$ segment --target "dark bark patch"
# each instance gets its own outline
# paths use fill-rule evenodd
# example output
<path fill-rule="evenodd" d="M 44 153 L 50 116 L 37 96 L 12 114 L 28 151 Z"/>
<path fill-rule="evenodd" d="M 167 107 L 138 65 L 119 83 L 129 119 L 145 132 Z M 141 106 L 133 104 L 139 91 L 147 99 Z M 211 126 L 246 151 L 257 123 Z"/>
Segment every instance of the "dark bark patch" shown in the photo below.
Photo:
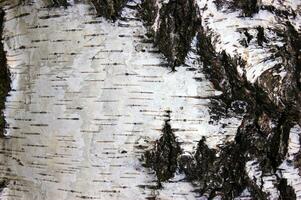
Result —
<path fill-rule="evenodd" d="M 90 0 L 94 6 L 99 16 L 103 16 L 107 18 L 115 21 L 119 16 L 120 15 L 120 11 L 123 7 L 127 1 L 128 0 Z"/>
<path fill-rule="evenodd" d="M 181 149 L 179 143 L 178 143 L 170 125 L 168 121 L 165 121 L 165 122 L 164 126 L 162 130 L 163 134 L 160 139 L 156 142 L 153 148 L 153 149 L 146 151 L 144 155 L 145 161 L 145 166 L 153 169 L 156 173 L 156 174 L 159 184 L 160 186 L 162 181 L 166 181 L 174 176 L 174 172 L 175 173 L 177 169 L 178 163 L 177 159 L 181 152 Z"/>
<path fill-rule="evenodd" d="M 280 192 L 280 199 L 283 200 L 296 200 L 296 196 L 295 192 L 293 188 L 287 184 L 287 180 L 285 179 L 280 179 L 279 183 L 278 188 Z"/>
<path fill-rule="evenodd" d="M 1 38 L 0 47 L 0 133 L 3 137 L 6 125 L 5 117 L 3 111 L 3 110 L 5 107 L 5 102 L 9 92 L 11 89 L 10 82 L 11 84 L 10 73 L 7 64 L 6 55 L 4 49 L 4 47 L 2 41 L 3 40 L 2 35 L 4 19 L 4 15 L 5 15 L 4 11 L 1 8 L 0 11 L 0 40 Z"/>
<path fill-rule="evenodd" d="M 190 49 L 191 42 L 197 31 L 197 27 L 200 25 L 200 21 L 198 17 L 198 11 L 195 0 L 189 0 L 185 1 L 179 0 L 171 0 L 166 4 L 162 4 L 162 8 L 160 10 L 155 4 L 155 0 L 145 0 L 142 5 L 141 15 L 146 24 L 150 26 L 154 24 L 158 14 L 159 16 L 159 22 L 156 30 L 150 30 L 154 38 L 155 43 L 163 54 L 168 60 L 170 66 L 174 72 L 176 66 L 183 64 L 188 52 Z"/>
<path fill-rule="evenodd" d="M 264 28 L 260 26 L 256 28 L 258 32 L 257 35 L 257 41 L 259 46 L 262 46 L 264 42 L 265 43 L 267 42 L 267 38 L 266 40 L 264 33 Z"/>

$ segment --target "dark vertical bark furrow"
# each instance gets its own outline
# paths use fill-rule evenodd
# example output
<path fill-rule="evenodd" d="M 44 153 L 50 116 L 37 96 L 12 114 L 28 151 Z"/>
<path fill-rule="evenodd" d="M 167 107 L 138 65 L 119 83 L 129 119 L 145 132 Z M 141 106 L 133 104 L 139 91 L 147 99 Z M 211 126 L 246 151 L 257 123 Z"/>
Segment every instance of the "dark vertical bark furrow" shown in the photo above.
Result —
<path fill-rule="evenodd" d="M 8 94 L 11 88 L 10 87 L 10 81 L 11 83 L 10 76 L 9 69 L 8 69 L 6 57 L 2 40 L 3 40 L 2 35 L 3 30 L 4 16 L 5 14 L 3 10 L 1 8 L 0 11 L 0 41 L 1 39 L 0 46 L 0 132 L 2 136 L 5 132 L 6 122 L 3 111 L 5 107 L 5 101 Z"/>

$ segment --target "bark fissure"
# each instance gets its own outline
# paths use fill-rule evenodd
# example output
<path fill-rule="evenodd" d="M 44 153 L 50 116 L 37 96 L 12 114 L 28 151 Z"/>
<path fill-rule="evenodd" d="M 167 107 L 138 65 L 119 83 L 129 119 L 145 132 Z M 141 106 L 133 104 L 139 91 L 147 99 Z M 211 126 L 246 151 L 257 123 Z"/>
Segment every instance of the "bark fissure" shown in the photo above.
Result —
<path fill-rule="evenodd" d="M 0 41 L 1 39 L 0 46 L 0 132 L 1 136 L 4 136 L 5 132 L 6 124 L 6 122 L 3 111 L 5 107 L 5 101 L 8 94 L 11 88 L 10 85 L 11 80 L 10 79 L 10 73 L 7 64 L 6 53 L 5 53 L 3 44 L 2 39 L 3 41 L 2 35 L 4 23 L 4 19 L 5 13 L 3 9 L 0 9 Z"/>

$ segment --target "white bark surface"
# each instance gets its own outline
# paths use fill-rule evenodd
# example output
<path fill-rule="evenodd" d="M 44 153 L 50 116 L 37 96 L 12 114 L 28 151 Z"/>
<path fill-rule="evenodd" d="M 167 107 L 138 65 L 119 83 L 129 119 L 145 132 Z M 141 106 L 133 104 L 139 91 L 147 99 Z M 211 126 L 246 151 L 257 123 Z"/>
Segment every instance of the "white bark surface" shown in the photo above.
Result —
<path fill-rule="evenodd" d="M 15 6 L 11 3 L 5 6 L 6 18 L 4 29 L 4 42 L 9 66 L 12 76 L 12 90 L 7 100 L 5 113 L 8 124 L 7 139 L 1 139 L 1 178 L 10 180 L 8 185 L 1 193 L 1 199 L 47 200 L 82 199 L 143 199 L 156 196 L 165 199 L 197 199 L 193 186 L 186 182 L 180 181 L 182 175 L 177 175 L 173 182 L 165 183 L 163 190 L 157 191 L 143 186 L 156 184 L 153 172 L 142 167 L 139 161 L 144 149 L 156 139 L 160 137 L 167 110 L 171 110 L 171 125 L 184 150 L 191 153 L 202 136 L 206 136 L 210 148 L 232 139 L 241 120 L 233 118 L 209 124 L 210 118 L 208 111 L 208 97 L 218 94 L 199 70 L 193 71 L 187 69 L 188 67 L 199 68 L 200 63 L 196 63 L 196 56 L 192 50 L 187 59 L 187 66 L 177 67 L 177 72 L 171 73 L 161 55 L 156 53 L 152 43 L 144 43 L 143 38 L 146 31 L 141 22 L 134 17 L 136 11 L 125 7 L 123 15 L 128 17 L 128 21 L 109 22 L 102 18 L 96 18 L 89 5 L 77 4 L 67 8 L 47 9 L 40 3 L 24 6 Z M 227 123 L 227 127 L 221 128 L 223 123 Z M 194 78 L 203 78 L 201 82 Z"/>

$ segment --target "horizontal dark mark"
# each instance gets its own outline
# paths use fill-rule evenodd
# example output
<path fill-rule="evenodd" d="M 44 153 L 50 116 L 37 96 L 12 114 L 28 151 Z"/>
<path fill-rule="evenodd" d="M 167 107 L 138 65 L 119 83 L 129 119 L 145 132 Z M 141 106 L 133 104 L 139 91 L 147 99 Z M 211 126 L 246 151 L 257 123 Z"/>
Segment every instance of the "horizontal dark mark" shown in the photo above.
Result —
<path fill-rule="evenodd" d="M 57 82 L 61 81 L 62 82 L 67 81 L 67 79 L 52 79 L 49 81 L 53 82 Z"/>
<path fill-rule="evenodd" d="M 109 35 L 106 33 L 94 33 L 92 34 L 87 34 L 83 36 L 86 37 L 90 37 L 101 36 L 99 35 L 104 36 Z"/>
<path fill-rule="evenodd" d="M 35 49 L 39 47 L 35 46 L 25 46 L 23 45 L 13 50 L 29 49 Z"/>
<path fill-rule="evenodd" d="M 117 121 L 119 119 L 101 119 L 97 118 L 92 120 L 99 121 Z"/>
<path fill-rule="evenodd" d="M 124 116 L 128 117 L 130 115 L 126 115 L 114 114 L 116 115 L 112 114 L 106 114 L 103 116 L 109 116 L 116 117 L 120 117 Z"/>
<path fill-rule="evenodd" d="M 54 98 L 56 96 L 45 96 L 39 95 L 40 98 Z"/>
<path fill-rule="evenodd" d="M 112 164 L 108 166 L 112 167 L 122 167 L 124 165 L 118 164 Z"/>
<path fill-rule="evenodd" d="M 17 130 L 21 128 L 18 127 L 8 127 L 11 129 Z"/>
<path fill-rule="evenodd" d="M 132 107 L 148 107 L 148 105 L 132 104 L 128 104 L 125 106 Z"/>
<path fill-rule="evenodd" d="M 32 43 L 36 43 L 48 41 L 49 40 L 44 39 L 42 40 L 31 40 Z"/>
<path fill-rule="evenodd" d="M 130 91 L 130 93 L 134 93 L 143 94 L 155 94 L 153 92 L 143 91 Z"/>
<path fill-rule="evenodd" d="M 115 152 L 103 152 L 100 154 L 102 154 L 109 155 L 107 154 L 115 155 L 117 153 Z"/>
<path fill-rule="evenodd" d="M 102 79 L 87 79 L 83 81 L 92 82 L 104 82 L 104 80 Z"/>
<path fill-rule="evenodd" d="M 46 25 L 39 25 L 35 26 L 32 26 L 27 29 L 36 29 L 43 28 L 47 28 L 50 26 Z"/>
<path fill-rule="evenodd" d="M 102 199 L 99 197 L 85 196 L 84 195 L 78 196 L 80 195 L 76 195 L 77 198 L 86 199 Z"/>
<path fill-rule="evenodd" d="M 119 63 L 113 62 L 115 63 L 102 63 L 99 65 L 112 66 L 113 65 L 114 66 L 119 65 L 123 65 L 123 63 Z"/>
<path fill-rule="evenodd" d="M 102 53 L 121 53 L 124 51 L 122 50 L 100 50 L 97 52 Z"/>
<path fill-rule="evenodd" d="M 73 118 L 56 118 L 59 120 L 79 120 L 79 118 L 75 118 L 77 117 Z"/>
<path fill-rule="evenodd" d="M 142 133 L 144 131 L 132 130 L 125 130 L 125 132 L 132 133 Z"/>
<path fill-rule="evenodd" d="M 73 40 L 65 40 L 59 39 L 57 40 L 53 40 L 50 42 L 68 42 Z"/>
<path fill-rule="evenodd" d="M 167 63 L 160 63 L 158 64 L 143 64 L 143 66 L 148 67 L 154 66 L 155 67 L 168 66 L 170 65 Z"/>
<path fill-rule="evenodd" d="M 162 76 L 149 76 L 143 75 L 139 75 L 136 77 L 147 78 L 162 78 Z"/>
<path fill-rule="evenodd" d="M 79 193 L 80 195 L 81 192 L 73 190 L 64 189 L 60 188 L 57 189 L 60 191 L 62 191 L 74 193 Z"/>
<path fill-rule="evenodd" d="M 69 32 L 82 31 L 84 29 L 66 29 L 62 31 Z"/>
<path fill-rule="evenodd" d="M 15 19 L 20 18 L 27 16 L 31 15 L 29 14 L 31 13 L 23 13 L 21 14 L 16 16 L 10 19 L 5 20 L 8 21 Z"/>
<path fill-rule="evenodd" d="M 179 95 L 177 96 L 170 96 L 173 97 L 183 98 L 198 99 L 209 99 L 215 96 L 204 96 L 206 97 L 200 96 L 183 96 Z"/>
<path fill-rule="evenodd" d="M 158 50 L 147 50 L 147 52 L 152 53 L 160 53 L 160 51 Z"/>
<path fill-rule="evenodd" d="M 67 88 L 68 86 L 68 84 L 60 84 L 62 85 L 57 84 L 55 85 L 51 85 L 51 87 L 58 87 Z"/>
<path fill-rule="evenodd" d="M 53 158 L 45 156 L 33 156 L 31 157 L 42 159 L 53 159 Z"/>
<path fill-rule="evenodd" d="M 33 114 L 47 114 L 49 112 L 43 111 L 34 111 L 29 113 Z"/>
<path fill-rule="evenodd" d="M 40 147 L 45 148 L 43 147 L 48 147 L 48 145 L 44 145 L 32 144 L 26 144 L 23 146 L 36 147 Z"/>
<path fill-rule="evenodd" d="M 120 193 L 120 191 L 114 190 L 100 190 L 100 192 L 109 193 Z"/>
<path fill-rule="evenodd" d="M 40 16 L 39 19 L 47 19 L 54 18 L 58 18 L 64 15 L 60 15 L 56 14 L 57 15 L 50 15 Z"/>
<path fill-rule="evenodd" d="M 114 143 L 116 141 L 95 141 L 98 143 Z"/>
<path fill-rule="evenodd" d="M 122 38 L 125 37 L 133 37 L 130 35 L 121 34 L 117 36 L 120 37 Z"/>
<path fill-rule="evenodd" d="M 97 131 L 86 130 L 82 130 L 79 132 L 86 133 L 99 133 L 98 129 Z"/>
<path fill-rule="evenodd" d="M 20 150 L 16 150 L 8 148 L 3 148 L 1 149 L 0 150 L 3 152 L 14 152 L 19 153 L 23 153 L 26 151 L 24 149 Z"/>
<path fill-rule="evenodd" d="M 66 139 L 59 139 L 56 141 L 63 142 L 76 142 L 76 140 L 68 139 L 70 140 Z"/>
<path fill-rule="evenodd" d="M 107 182 L 111 182 L 113 181 L 101 180 L 92 180 L 92 182 L 103 182 L 103 183 Z"/>
<path fill-rule="evenodd" d="M 65 145 L 66 146 L 62 145 L 58 147 L 60 148 L 73 149 L 77 149 L 78 147 L 77 146 Z"/>
<path fill-rule="evenodd" d="M 85 45 L 82 47 L 93 47 L 91 48 L 96 47 L 101 47 L 105 45 L 101 44 L 98 44 L 100 45 Z"/>
<path fill-rule="evenodd" d="M 26 139 L 26 137 L 18 136 L 7 136 L 6 140 L 7 139 Z"/>
<path fill-rule="evenodd" d="M 35 124 L 30 124 L 30 126 L 48 126 L 48 124 L 42 124 L 39 123 Z"/>
<path fill-rule="evenodd" d="M 100 20 L 96 21 L 92 21 L 84 22 L 84 24 L 98 24 L 104 22 Z"/>
<path fill-rule="evenodd" d="M 54 164 L 61 165 L 65 165 L 69 166 L 73 164 L 72 163 L 68 163 L 60 162 L 54 162 Z"/>

